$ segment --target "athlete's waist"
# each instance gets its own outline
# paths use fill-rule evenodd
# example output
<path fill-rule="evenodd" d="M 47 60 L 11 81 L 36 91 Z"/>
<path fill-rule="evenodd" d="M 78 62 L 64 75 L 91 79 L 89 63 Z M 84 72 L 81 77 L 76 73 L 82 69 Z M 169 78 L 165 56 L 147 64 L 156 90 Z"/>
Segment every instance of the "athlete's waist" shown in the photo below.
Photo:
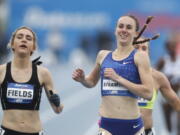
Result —
<path fill-rule="evenodd" d="M 114 119 L 124 119 L 128 120 L 135 119 L 139 118 L 141 116 L 140 113 L 137 112 L 133 114 L 129 115 L 130 114 L 125 114 L 111 113 L 100 111 L 99 113 L 101 117 L 104 117 Z"/>
<path fill-rule="evenodd" d="M 139 109 L 137 105 L 131 106 L 125 106 L 126 104 L 123 106 L 114 106 L 105 104 L 101 104 L 99 111 L 101 116 L 106 117 L 113 118 L 124 119 L 122 118 L 131 119 L 135 119 L 139 117 L 140 117 L 140 113 Z"/>
<path fill-rule="evenodd" d="M 17 122 L 17 119 L 13 121 L 14 120 L 10 120 L 10 121 L 5 118 L 4 120 L 3 118 L 2 125 L 2 126 L 6 127 L 15 131 L 29 133 L 36 133 L 41 131 L 42 130 L 42 126 L 40 120 L 36 120 L 32 119 L 31 122 L 28 118 L 28 120 L 20 121 Z"/>
<path fill-rule="evenodd" d="M 120 122 L 118 121 L 125 122 L 135 122 L 142 121 L 142 119 L 139 115 L 139 117 L 132 119 L 123 119 L 115 118 L 101 117 L 101 120 L 109 121 L 114 122 Z"/>
<path fill-rule="evenodd" d="M 10 127 L 14 127 L 14 125 L 15 125 L 20 128 L 32 127 L 30 128 L 35 129 L 33 128 L 37 129 L 40 125 L 41 126 L 40 122 L 40 118 L 39 113 L 38 111 L 20 110 L 5 110 L 3 114 L 3 118 L 2 122 L 4 126 Z"/>

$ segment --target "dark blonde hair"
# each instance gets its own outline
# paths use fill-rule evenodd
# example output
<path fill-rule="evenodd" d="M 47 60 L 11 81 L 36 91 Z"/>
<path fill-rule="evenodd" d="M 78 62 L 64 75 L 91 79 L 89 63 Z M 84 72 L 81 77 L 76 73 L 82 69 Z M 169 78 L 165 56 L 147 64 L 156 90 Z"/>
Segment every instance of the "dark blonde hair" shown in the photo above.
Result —
<path fill-rule="evenodd" d="M 11 48 L 14 43 L 14 41 L 16 34 L 19 30 L 24 29 L 29 30 L 33 35 L 33 39 L 34 45 L 33 43 L 34 47 L 34 50 L 36 50 L 37 46 L 37 37 L 35 33 L 31 28 L 24 26 L 17 28 L 12 34 L 12 35 L 8 44 L 8 47 Z M 31 52 L 31 56 L 33 53 L 34 52 Z M 12 50 L 14 51 L 13 48 Z"/>

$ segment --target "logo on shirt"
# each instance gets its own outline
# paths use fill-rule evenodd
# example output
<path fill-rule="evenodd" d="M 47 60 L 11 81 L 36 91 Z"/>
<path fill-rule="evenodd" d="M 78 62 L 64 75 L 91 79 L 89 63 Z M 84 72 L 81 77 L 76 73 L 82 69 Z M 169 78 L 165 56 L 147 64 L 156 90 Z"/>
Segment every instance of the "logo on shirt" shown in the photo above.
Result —
<path fill-rule="evenodd" d="M 129 64 L 132 62 L 130 61 L 125 61 L 127 62 L 124 61 L 123 63 L 124 65 Z"/>

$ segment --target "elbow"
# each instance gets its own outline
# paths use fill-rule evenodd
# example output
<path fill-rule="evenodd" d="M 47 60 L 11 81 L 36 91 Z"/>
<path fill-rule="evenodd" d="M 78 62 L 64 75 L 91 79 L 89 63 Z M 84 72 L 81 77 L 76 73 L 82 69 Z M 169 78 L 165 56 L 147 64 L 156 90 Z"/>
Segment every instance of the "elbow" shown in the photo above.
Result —
<path fill-rule="evenodd" d="M 90 77 L 86 77 L 85 80 L 87 81 L 84 82 L 84 86 L 88 87 L 86 88 L 91 88 L 95 87 L 98 82 L 99 78 L 98 80 L 95 76 L 95 78 Z"/>
<path fill-rule="evenodd" d="M 97 83 L 91 80 L 85 79 L 87 80 L 80 83 L 87 88 L 93 88 L 96 84 Z"/>
<path fill-rule="evenodd" d="M 98 81 L 99 80 L 92 80 L 91 83 L 91 87 L 89 88 L 91 88 L 95 87 Z"/>
<path fill-rule="evenodd" d="M 96 83 L 93 82 L 89 88 L 92 88 L 96 86 Z"/>
<path fill-rule="evenodd" d="M 93 82 L 88 83 L 90 84 L 85 87 L 89 88 L 92 88 L 96 86 L 97 82 L 91 81 Z"/>

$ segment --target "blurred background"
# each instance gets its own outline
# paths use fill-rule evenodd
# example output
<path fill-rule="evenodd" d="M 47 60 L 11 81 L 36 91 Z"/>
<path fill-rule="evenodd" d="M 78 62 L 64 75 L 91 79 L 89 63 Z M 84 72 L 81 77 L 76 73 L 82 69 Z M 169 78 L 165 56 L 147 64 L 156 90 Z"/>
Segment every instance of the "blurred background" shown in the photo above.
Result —
<path fill-rule="evenodd" d="M 144 35 L 150 37 L 157 33 L 160 33 L 160 38 L 150 43 L 150 54 L 152 66 L 156 67 L 163 72 L 163 67 L 159 64 L 162 59 L 166 60 L 166 56 L 169 56 L 167 44 L 173 44 L 174 48 L 173 52 L 177 58 L 175 62 L 180 61 L 179 57 L 180 51 L 180 7 L 179 0 L 106 0 L 74 0 L 0 0 L 0 64 L 5 63 L 11 59 L 11 51 L 7 48 L 7 44 L 12 33 L 15 29 L 21 26 L 27 26 L 32 28 L 38 36 L 38 49 L 32 57 L 40 56 L 44 66 L 48 67 L 53 76 L 55 87 L 61 95 L 61 100 L 65 107 L 63 112 L 59 115 L 53 113 L 45 96 L 43 94 L 41 105 L 41 117 L 44 128 L 45 135 L 96 135 L 98 127 L 98 118 L 99 120 L 98 109 L 101 101 L 100 84 L 92 89 L 85 88 L 71 79 L 71 75 L 74 69 L 78 67 L 83 68 L 86 74 L 90 72 L 94 65 L 97 52 L 102 49 L 108 49 L 112 50 L 116 47 L 116 43 L 114 33 L 116 22 L 121 15 L 134 14 L 139 20 L 142 27 L 148 15 L 149 16 L 155 16 L 154 20 L 150 24 Z M 171 134 L 165 124 L 164 114 L 162 110 L 162 105 L 164 100 L 160 93 L 159 94 L 155 105 L 154 114 L 154 127 L 158 135 L 179 135 L 177 132 L 177 124 L 180 120 L 176 118 L 178 114 L 172 111 L 171 120 L 172 123 Z M 180 74 L 174 74 L 176 77 L 176 83 L 180 83 Z M 178 67 L 176 67 L 177 73 L 180 72 Z M 2 118 L 2 110 L 0 115 Z"/>

